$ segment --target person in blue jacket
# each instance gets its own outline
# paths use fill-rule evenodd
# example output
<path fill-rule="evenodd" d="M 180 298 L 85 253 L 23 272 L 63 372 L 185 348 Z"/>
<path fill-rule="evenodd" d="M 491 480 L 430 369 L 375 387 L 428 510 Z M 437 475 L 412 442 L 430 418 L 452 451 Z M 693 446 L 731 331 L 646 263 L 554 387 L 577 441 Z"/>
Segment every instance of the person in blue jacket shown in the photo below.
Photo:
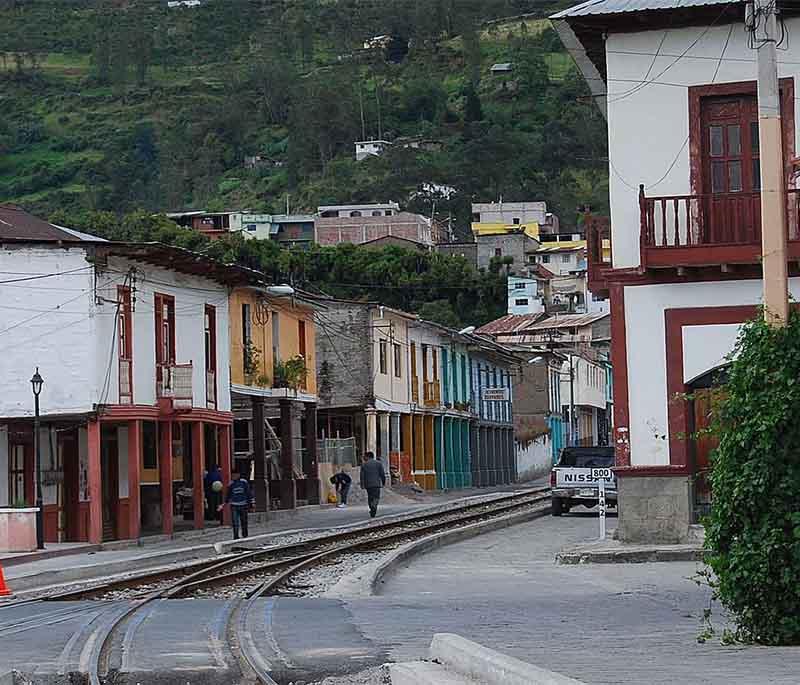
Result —
<path fill-rule="evenodd" d="M 254 503 L 252 492 L 249 482 L 241 476 L 239 469 L 235 468 L 232 472 L 232 480 L 227 489 L 226 502 L 218 507 L 218 511 L 222 510 L 225 504 L 231 505 L 233 534 L 234 539 L 239 539 L 239 531 L 241 526 L 242 537 L 248 537 L 248 513 Z"/>

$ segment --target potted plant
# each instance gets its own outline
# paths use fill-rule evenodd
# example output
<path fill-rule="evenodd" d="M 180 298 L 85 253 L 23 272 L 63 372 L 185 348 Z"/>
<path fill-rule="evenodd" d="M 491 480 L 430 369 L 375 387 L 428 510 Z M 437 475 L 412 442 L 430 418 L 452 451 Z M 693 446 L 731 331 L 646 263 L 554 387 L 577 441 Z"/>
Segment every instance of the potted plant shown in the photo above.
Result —
<path fill-rule="evenodd" d="M 36 515 L 39 510 L 35 507 L 29 507 L 25 501 L 17 499 L 11 507 L 0 508 L 0 552 L 29 552 L 37 549 L 36 523 Z"/>

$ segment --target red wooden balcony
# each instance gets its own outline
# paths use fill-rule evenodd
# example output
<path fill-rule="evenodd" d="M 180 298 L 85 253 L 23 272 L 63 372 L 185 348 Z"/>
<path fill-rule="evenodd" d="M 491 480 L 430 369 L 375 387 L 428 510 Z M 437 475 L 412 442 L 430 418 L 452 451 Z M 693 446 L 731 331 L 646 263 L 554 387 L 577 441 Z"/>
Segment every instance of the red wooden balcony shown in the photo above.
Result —
<path fill-rule="evenodd" d="M 605 271 L 612 268 L 612 258 L 610 220 L 606 217 L 587 214 L 584 217 L 584 225 L 587 244 L 587 284 L 590 291 L 600 297 L 608 297 L 608 284 Z"/>
<path fill-rule="evenodd" d="M 157 366 L 157 398 L 171 401 L 172 410 L 190 410 L 193 405 L 193 388 L 192 384 L 193 372 L 193 364 L 170 364 Z"/>
<path fill-rule="evenodd" d="M 721 194 L 687 195 L 648 197 L 640 186 L 640 244 L 642 269 L 653 268 L 697 267 L 715 265 L 758 264 L 761 259 L 761 200 L 759 191 Z M 787 194 L 787 234 L 789 242 L 788 257 L 796 260 L 800 255 L 800 194 L 799 189 L 788 189 Z"/>

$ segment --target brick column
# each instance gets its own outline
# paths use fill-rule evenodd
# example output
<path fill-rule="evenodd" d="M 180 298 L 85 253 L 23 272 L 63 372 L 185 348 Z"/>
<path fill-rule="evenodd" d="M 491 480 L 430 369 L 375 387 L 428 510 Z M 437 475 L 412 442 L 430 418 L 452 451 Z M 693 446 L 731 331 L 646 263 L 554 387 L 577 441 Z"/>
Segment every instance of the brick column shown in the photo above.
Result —
<path fill-rule="evenodd" d="M 304 470 L 306 477 L 306 497 L 309 504 L 319 504 L 321 500 L 321 489 L 320 485 L 317 446 L 317 403 L 305 403 L 305 423 L 306 431 L 305 435 Z"/>
<path fill-rule="evenodd" d="M 293 452 L 294 446 L 292 401 L 288 399 L 279 400 L 280 408 L 280 426 L 281 454 L 280 460 L 281 464 L 281 477 L 279 491 L 281 509 L 296 509 L 296 487 L 293 468 Z"/>
<path fill-rule="evenodd" d="M 129 495 L 129 521 L 128 526 L 130 539 L 140 538 L 141 526 L 141 495 L 140 478 L 142 459 L 142 422 L 138 420 L 128 421 L 128 473 Z"/>
<path fill-rule="evenodd" d="M 159 422 L 160 435 L 159 444 L 159 477 L 161 492 L 162 532 L 167 535 L 172 535 L 174 529 L 173 514 L 173 466 L 172 443 L 172 433 L 173 425 L 171 421 Z"/>
<path fill-rule="evenodd" d="M 226 488 L 230 484 L 232 476 L 231 477 L 232 463 L 231 459 L 232 449 L 232 437 L 230 425 L 222 425 L 217 428 L 217 447 L 218 461 L 223 478 L 223 482 Z M 231 514 L 230 507 L 224 507 L 223 512 L 223 522 L 226 526 L 231 524 Z M 227 493 L 224 489 L 223 495 Z"/>
<path fill-rule="evenodd" d="M 205 498 L 204 483 L 205 457 L 205 424 L 202 422 L 195 422 L 191 424 L 192 437 L 191 441 L 192 447 L 193 499 L 193 522 L 195 530 L 204 528 L 205 515 L 204 498 Z"/>
<path fill-rule="evenodd" d="M 97 544 L 101 543 L 103 534 L 101 466 L 101 426 L 98 420 L 88 422 L 87 428 L 88 440 L 88 478 L 89 512 L 88 539 L 90 543 Z"/>
<path fill-rule="evenodd" d="M 251 397 L 252 414 L 254 470 L 255 479 L 252 485 L 255 501 L 256 511 L 267 512 L 269 508 L 269 486 L 267 477 L 266 458 L 266 441 L 265 430 L 264 397 Z"/>

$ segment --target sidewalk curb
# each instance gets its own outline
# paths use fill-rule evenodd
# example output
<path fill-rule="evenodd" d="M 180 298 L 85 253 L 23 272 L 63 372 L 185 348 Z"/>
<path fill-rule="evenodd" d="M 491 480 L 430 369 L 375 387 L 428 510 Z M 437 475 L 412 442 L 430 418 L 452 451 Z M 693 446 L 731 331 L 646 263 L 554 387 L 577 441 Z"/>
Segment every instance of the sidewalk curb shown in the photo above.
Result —
<path fill-rule="evenodd" d="M 555 672 L 547 670 L 495 651 L 455 634 L 441 633 L 434 635 L 430 648 L 430 658 L 463 675 L 489 685 L 582 685 L 582 682 Z"/>
<path fill-rule="evenodd" d="M 472 524 L 466 527 L 437 533 L 412 541 L 393 550 L 381 559 L 366 565 L 356 572 L 343 577 L 322 595 L 328 598 L 363 598 L 375 595 L 379 584 L 399 566 L 408 559 L 428 552 L 443 546 L 471 538 L 486 532 L 491 532 L 546 516 L 550 514 L 550 505 L 544 502 L 542 508 L 524 512 L 508 514 L 499 518 Z"/>
<path fill-rule="evenodd" d="M 665 549 L 651 548 L 653 549 L 619 550 L 602 549 L 594 551 L 590 550 L 580 550 L 561 552 L 557 553 L 555 559 L 557 564 L 568 565 L 578 565 L 594 563 L 599 564 L 633 563 L 674 562 L 704 562 L 708 554 L 703 548 Z"/>

